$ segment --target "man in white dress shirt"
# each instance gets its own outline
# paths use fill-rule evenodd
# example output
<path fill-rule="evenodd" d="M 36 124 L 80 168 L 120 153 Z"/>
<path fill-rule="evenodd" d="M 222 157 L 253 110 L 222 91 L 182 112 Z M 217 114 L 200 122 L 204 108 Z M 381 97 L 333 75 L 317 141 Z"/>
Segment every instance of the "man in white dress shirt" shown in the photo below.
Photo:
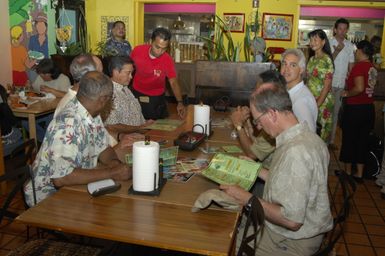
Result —
<path fill-rule="evenodd" d="M 329 40 L 333 56 L 335 67 L 335 71 L 333 75 L 332 86 L 332 92 L 334 96 L 335 100 L 334 108 L 333 113 L 333 127 L 331 137 L 330 144 L 334 143 L 335 136 L 338 119 L 338 113 L 340 109 L 341 105 L 341 94 L 345 87 L 345 81 L 347 77 L 348 73 L 352 68 L 354 64 L 355 59 L 354 58 L 355 47 L 350 41 L 346 39 L 346 35 L 348 31 L 349 27 L 349 21 L 343 18 L 339 18 L 335 23 L 333 31 L 335 36 Z"/>
<path fill-rule="evenodd" d="M 317 105 L 314 97 L 306 85 L 304 85 L 303 79 L 306 69 L 306 60 L 302 51 L 297 49 L 288 49 L 282 54 L 281 69 L 281 74 L 286 82 L 286 87 L 289 93 L 293 107 L 293 111 L 299 122 L 306 122 L 312 132 L 316 132 L 316 123 L 318 111 Z M 249 134 L 252 134 L 246 126 L 248 118 L 250 117 L 250 111 L 248 107 L 242 107 L 234 111 L 231 116 L 232 122 L 238 133 L 241 146 L 247 156 L 251 158 L 263 161 L 275 150 L 274 140 L 268 139 L 263 133 L 255 138 Z M 280 78 L 269 74 L 274 71 L 268 71 L 261 74 L 260 75 L 262 82 L 271 82 L 264 77 L 274 78 L 275 81 Z"/>

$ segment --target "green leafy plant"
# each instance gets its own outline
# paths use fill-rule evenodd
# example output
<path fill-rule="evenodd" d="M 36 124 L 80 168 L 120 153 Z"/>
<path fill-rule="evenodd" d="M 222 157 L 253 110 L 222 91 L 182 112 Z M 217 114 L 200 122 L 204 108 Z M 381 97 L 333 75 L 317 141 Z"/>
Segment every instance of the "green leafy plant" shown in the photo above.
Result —
<path fill-rule="evenodd" d="M 247 22 L 245 28 L 245 35 L 243 45 L 244 43 L 244 50 L 245 58 L 246 62 L 255 62 L 255 46 L 258 45 L 264 45 L 264 39 L 258 36 L 261 26 L 258 9 L 254 11 L 249 15 L 250 22 Z M 267 52 L 265 52 L 263 61 L 266 61 Z"/>
<path fill-rule="evenodd" d="M 103 58 L 109 56 L 117 56 L 118 54 L 119 53 L 115 50 L 107 48 L 107 41 L 99 41 L 97 44 L 95 51 L 99 55 Z"/>
<path fill-rule="evenodd" d="M 207 59 L 213 61 L 230 61 L 235 62 L 239 61 L 239 57 L 240 53 L 241 45 L 240 43 L 234 44 L 231 33 L 228 27 L 224 21 L 220 17 L 216 15 L 215 20 L 214 38 L 204 37 L 200 37 L 206 44 L 207 51 L 206 54 Z M 209 31 L 210 35 L 213 31 Z M 225 46 L 227 40 L 227 48 Z"/>

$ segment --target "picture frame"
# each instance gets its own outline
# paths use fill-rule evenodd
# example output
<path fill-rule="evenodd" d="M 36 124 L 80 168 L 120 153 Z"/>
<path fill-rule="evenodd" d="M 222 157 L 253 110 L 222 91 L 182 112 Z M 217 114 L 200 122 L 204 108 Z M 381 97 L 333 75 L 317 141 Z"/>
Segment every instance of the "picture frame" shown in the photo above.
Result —
<path fill-rule="evenodd" d="M 245 20 L 245 14 L 243 13 L 224 13 L 223 16 L 223 20 L 230 32 L 242 33 L 244 32 Z"/>
<path fill-rule="evenodd" d="M 101 41 L 104 42 L 111 36 L 111 31 L 113 23 L 117 21 L 121 21 L 125 24 L 126 30 L 126 35 L 128 34 L 129 16 L 101 16 Z"/>
<path fill-rule="evenodd" d="M 264 13 L 263 12 L 262 25 L 262 37 L 266 40 L 291 41 L 292 37 L 293 27 L 293 15 L 287 14 Z"/>

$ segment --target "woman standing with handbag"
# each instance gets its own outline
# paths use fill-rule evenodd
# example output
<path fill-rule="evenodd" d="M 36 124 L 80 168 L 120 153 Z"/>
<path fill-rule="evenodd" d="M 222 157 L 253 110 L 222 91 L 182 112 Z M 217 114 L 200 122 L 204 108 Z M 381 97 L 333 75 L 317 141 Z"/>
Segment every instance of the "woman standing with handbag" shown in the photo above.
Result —
<path fill-rule="evenodd" d="M 374 125 L 375 116 L 373 92 L 377 79 L 377 71 L 372 63 L 372 56 L 374 52 L 373 46 L 370 42 L 363 40 L 358 43 L 355 55 L 356 62 L 349 75 L 347 81 L 347 89 L 342 92 L 342 96 L 347 98 L 341 122 L 342 134 L 342 142 L 340 156 L 340 161 L 345 162 L 345 168 L 348 174 L 352 174 L 355 180 L 360 183 L 364 182 L 362 178 L 366 155 L 368 151 L 369 135 Z M 357 164 L 357 172 L 353 175 L 352 172 L 352 164 Z"/>

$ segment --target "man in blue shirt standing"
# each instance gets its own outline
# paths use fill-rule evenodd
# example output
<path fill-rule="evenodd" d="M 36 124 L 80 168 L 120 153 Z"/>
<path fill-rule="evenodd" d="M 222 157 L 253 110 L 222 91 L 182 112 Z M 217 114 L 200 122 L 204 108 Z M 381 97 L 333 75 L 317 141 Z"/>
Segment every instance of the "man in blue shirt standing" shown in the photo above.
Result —
<path fill-rule="evenodd" d="M 129 56 L 131 52 L 132 48 L 130 44 L 126 39 L 125 41 L 126 31 L 124 22 L 120 21 L 117 21 L 113 23 L 113 24 L 111 32 L 111 37 L 107 40 L 106 45 L 107 51 L 108 51 L 110 55 L 117 56 Z"/>

